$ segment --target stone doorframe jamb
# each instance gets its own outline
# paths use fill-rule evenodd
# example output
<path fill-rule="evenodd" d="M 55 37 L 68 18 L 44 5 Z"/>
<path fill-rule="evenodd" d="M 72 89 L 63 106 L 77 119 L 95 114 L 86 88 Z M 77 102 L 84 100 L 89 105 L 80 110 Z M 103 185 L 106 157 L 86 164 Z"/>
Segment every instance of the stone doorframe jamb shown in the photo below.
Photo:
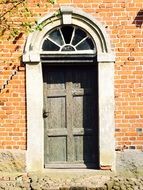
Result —
<path fill-rule="evenodd" d="M 99 162 L 101 169 L 107 166 L 114 170 L 115 168 L 115 150 L 114 127 L 114 65 L 115 57 L 110 44 L 110 40 L 108 36 L 104 26 L 99 23 L 95 18 L 91 16 L 79 9 L 68 6 L 62 6 L 60 9 L 60 15 L 56 16 L 52 13 L 47 15 L 41 19 L 38 23 L 43 25 L 42 31 L 36 31 L 32 33 L 28 36 L 24 50 L 23 57 L 23 62 L 26 63 L 26 84 L 27 106 L 27 159 L 26 163 L 28 172 L 32 171 L 43 170 L 44 168 L 44 132 L 43 109 L 43 86 L 42 65 L 40 61 L 40 55 L 41 51 L 42 41 L 47 32 L 56 27 L 60 25 L 69 24 L 73 24 L 85 29 L 92 37 L 96 45 L 97 52 L 99 91 L 98 98 L 99 96 Z"/>

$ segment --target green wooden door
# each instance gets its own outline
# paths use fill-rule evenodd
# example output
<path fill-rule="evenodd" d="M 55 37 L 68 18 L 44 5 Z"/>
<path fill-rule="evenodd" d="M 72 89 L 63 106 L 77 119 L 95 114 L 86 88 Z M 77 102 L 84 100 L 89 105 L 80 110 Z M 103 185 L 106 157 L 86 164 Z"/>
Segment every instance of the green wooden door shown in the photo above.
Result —
<path fill-rule="evenodd" d="M 97 88 L 98 90 L 97 79 L 97 70 L 95 67 L 81 66 L 43 66 L 44 90 L 44 107 L 45 135 L 44 149 L 45 155 L 45 167 L 56 168 L 75 168 L 82 167 L 93 168 L 98 166 L 98 100 L 97 102 L 98 96 Z"/>

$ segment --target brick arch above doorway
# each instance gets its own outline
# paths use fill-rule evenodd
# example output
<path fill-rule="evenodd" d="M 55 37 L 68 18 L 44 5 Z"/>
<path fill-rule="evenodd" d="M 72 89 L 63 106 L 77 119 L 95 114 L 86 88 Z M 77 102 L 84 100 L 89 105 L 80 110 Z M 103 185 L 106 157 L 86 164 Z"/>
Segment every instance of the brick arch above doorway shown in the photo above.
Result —
<path fill-rule="evenodd" d="M 26 43 L 23 55 L 23 61 L 26 65 L 26 79 L 27 101 L 27 164 L 27 171 L 44 170 L 44 132 L 43 109 L 43 83 L 41 55 L 41 48 L 44 37 L 47 33 L 47 32 L 56 27 L 62 25 L 75 25 L 85 29 L 92 37 L 96 45 L 97 50 L 97 54 L 98 74 L 98 87 L 99 117 L 99 164 L 102 169 L 107 166 L 114 170 L 115 164 L 115 156 L 114 123 L 114 65 L 115 57 L 111 47 L 110 40 L 104 26 L 103 26 L 94 18 L 88 14 L 78 9 L 71 7 L 61 7 L 60 10 L 61 14 L 59 16 L 55 17 L 53 13 L 42 18 L 39 22 L 39 24 L 43 24 L 43 27 L 41 31 L 37 30 L 29 35 Z M 53 22 L 48 23 L 49 19 Z"/>

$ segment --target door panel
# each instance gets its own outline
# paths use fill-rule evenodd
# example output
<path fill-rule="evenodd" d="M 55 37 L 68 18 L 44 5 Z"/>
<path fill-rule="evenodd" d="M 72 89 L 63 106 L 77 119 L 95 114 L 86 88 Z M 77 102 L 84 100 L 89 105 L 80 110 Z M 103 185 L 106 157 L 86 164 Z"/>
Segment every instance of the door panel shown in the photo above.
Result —
<path fill-rule="evenodd" d="M 98 165 L 98 100 L 98 95 L 97 68 L 94 66 L 89 67 L 87 66 L 82 67 L 78 66 L 75 67 L 71 66 L 43 66 L 44 86 L 44 110 L 49 114 L 44 118 L 45 124 L 45 167 L 93 167 Z"/>
<path fill-rule="evenodd" d="M 83 97 L 81 96 L 77 96 L 73 98 L 73 128 L 83 128 Z"/>
<path fill-rule="evenodd" d="M 54 69 L 47 69 L 50 71 L 45 71 L 49 73 L 49 74 L 44 77 L 48 78 L 46 79 L 47 83 L 47 88 L 51 90 L 58 90 L 65 89 L 65 76 L 63 72 L 61 72 L 63 71 L 58 69 L 57 71 Z"/>
<path fill-rule="evenodd" d="M 92 130 L 94 126 L 93 124 L 94 120 L 94 116 L 95 110 L 93 108 L 93 104 L 92 106 L 93 101 L 93 97 L 91 96 L 86 96 L 82 95 L 84 96 L 77 96 L 73 97 L 73 126 L 74 128 L 78 128 L 78 127 L 86 129 L 91 128 Z"/>
<path fill-rule="evenodd" d="M 57 136 L 53 137 L 49 137 L 48 147 L 49 149 L 49 162 L 57 162 L 61 161 L 61 163 L 66 161 L 67 160 L 66 156 L 67 158 L 67 154 L 66 150 L 67 150 L 66 144 L 67 146 L 67 141 L 66 137 L 61 136 L 59 137 L 60 136 Z"/>
<path fill-rule="evenodd" d="M 64 128 L 66 127 L 65 122 L 65 97 L 48 97 L 47 102 L 48 118 L 47 122 L 48 128 L 49 129 L 60 128 Z"/>

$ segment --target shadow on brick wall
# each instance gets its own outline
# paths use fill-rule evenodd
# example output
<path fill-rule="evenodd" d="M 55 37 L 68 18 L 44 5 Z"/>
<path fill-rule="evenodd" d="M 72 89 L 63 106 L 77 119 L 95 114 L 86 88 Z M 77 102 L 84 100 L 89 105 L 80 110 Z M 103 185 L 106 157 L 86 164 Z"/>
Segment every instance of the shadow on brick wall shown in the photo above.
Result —
<path fill-rule="evenodd" d="M 141 28 L 141 27 L 143 23 L 143 9 L 140 9 L 137 14 L 132 24 L 135 24 L 137 26 L 135 27 Z"/>

